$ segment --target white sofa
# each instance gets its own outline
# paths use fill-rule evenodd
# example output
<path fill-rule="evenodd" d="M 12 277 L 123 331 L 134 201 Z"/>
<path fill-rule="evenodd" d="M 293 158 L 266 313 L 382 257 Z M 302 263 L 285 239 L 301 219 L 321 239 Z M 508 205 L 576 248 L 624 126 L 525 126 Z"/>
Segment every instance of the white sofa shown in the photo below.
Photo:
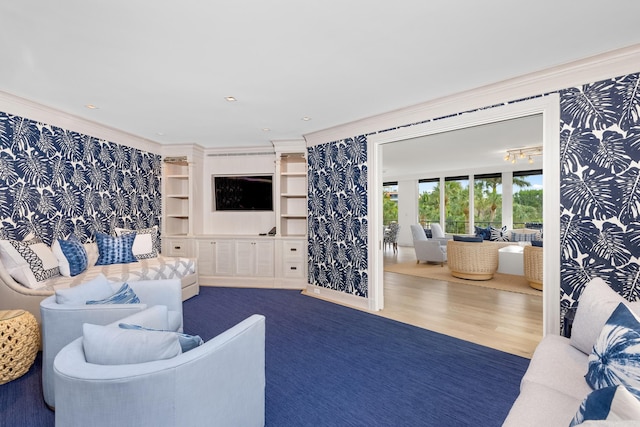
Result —
<path fill-rule="evenodd" d="M 106 325 L 127 316 L 157 305 L 166 307 L 169 329 L 175 331 L 183 331 L 183 316 L 180 280 L 131 281 L 129 285 L 141 302 L 133 304 L 86 304 L 86 296 L 75 303 L 62 301 L 58 302 L 55 294 L 46 298 L 40 303 L 40 309 L 42 321 L 42 345 L 43 349 L 42 376 L 43 395 L 46 403 L 51 408 L 55 407 L 55 398 L 53 382 L 53 364 L 55 356 L 63 347 L 82 335 L 82 327 L 83 323 Z M 108 283 L 105 277 L 99 277 L 81 286 L 75 287 L 71 291 L 80 291 L 85 288 L 97 285 L 107 284 L 115 293 L 123 283 Z"/>
<path fill-rule="evenodd" d="M 590 352 L 607 320 L 619 304 L 623 302 L 635 313 L 640 315 L 640 302 L 628 302 L 611 288 L 601 279 L 593 279 L 586 287 L 579 299 L 571 330 L 571 338 L 554 335 L 545 336 L 535 350 L 529 366 L 521 382 L 520 393 L 504 422 L 503 427 L 540 427 L 569 426 L 584 399 L 593 391 L 585 380 Z M 618 426 L 640 425 L 640 420 L 632 421 L 610 421 L 586 422 L 580 425 Z"/>
<path fill-rule="evenodd" d="M 34 315 L 40 324 L 40 302 L 54 293 L 56 289 L 69 288 L 93 279 L 102 274 L 110 281 L 115 282 L 149 280 L 180 279 L 183 301 L 199 294 L 199 284 L 196 259 L 192 258 L 166 257 L 162 255 L 152 258 L 139 260 L 135 263 L 125 264 L 95 265 L 98 255 L 98 250 L 95 243 L 88 243 L 84 245 L 89 257 L 89 268 L 74 277 L 56 276 L 46 280 L 41 288 L 31 289 L 17 282 L 9 273 L 1 261 L 0 264 L 0 309 L 24 309 Z"/>
<path fill-rule="evenodd" d="M 152 426 L 157 427 L 190 426 L 261 427 L 265 421 L 265 317 L 260 315 L 253 315 L 201 345 L 171 358 L 134 364 L 106 365 L 87 363 L 82 337 L 70 343 L 59 352 L 54 361 L 56 398 L 55 425 L 68 427 L 77 426 Z M 155 328 L 159 327 L 146 322 L 145 316 L 149 309 L 114 323 L 129 323 Z"/>

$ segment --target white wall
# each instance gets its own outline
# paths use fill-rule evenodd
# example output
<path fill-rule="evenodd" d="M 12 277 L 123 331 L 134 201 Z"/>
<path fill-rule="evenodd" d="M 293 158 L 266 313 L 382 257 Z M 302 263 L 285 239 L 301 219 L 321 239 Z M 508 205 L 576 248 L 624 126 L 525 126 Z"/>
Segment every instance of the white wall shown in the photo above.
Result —
<path fill-rule="evenodd" d="M 411 224 L 416 224 L 418 216 L 418 206 L 417 202 L 418 196 L 418 185 L 417 180 L 405 180 L 401 181 L 398 181 L 398 222 L 400 226 L 398 238 L 398 244 L 402 246 L 413 246 L 413 242 L 410 227 Z"/>
<path fill-rule="evenodd" d="M 256 235 L 267 232 L 276 225 L 275 211 L 265 212 L 217 212 L 213 210 L 212 183 L 212 175 L 257 174 L 274 174 L 274 192 L 275 190 L 275 153 L 268 153 L 263 149 L 256 149 L 253 154 L 249 152 L 237 152 L 229 151 L 225 153 L 213 151 L 206 152 L 203 160 L 202 189 L 202 234 L 207 235 L 213 234 L 220 235 Z M 274 193 L 274 208 L 277 201 L 277 197 Z"/>

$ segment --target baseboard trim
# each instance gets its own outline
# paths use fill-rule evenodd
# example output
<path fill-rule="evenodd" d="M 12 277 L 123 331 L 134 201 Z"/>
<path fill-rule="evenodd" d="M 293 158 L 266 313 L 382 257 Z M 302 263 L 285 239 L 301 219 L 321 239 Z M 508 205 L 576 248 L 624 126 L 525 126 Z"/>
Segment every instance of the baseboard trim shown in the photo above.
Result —
<path fill-rule="evenodd" d="M 303 294 L 328 301 L 362 310 L 369 311 L 369 302 L 367 298 L 356 296 L 342 292 L 308 284 L 303 292 Z"/>

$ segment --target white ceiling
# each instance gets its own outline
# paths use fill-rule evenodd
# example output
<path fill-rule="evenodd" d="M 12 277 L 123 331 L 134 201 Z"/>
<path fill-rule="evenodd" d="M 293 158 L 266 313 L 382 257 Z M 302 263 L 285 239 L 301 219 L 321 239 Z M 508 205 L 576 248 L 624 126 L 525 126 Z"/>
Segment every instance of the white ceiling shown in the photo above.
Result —
<path fill-rule="evenodd" d="M 6 0 L 0 3 L 0 90 L 48 106 L 161 143 L 196 143 L 205 147 L 270 146 L 270 139 L 299 139 L 305 134 L 587 57 L 640 43 L 637 18 L 640 14 L 640 2 L 628 0 L 543 0 L 525 3 L 508 0 L 473 1 L 426 0 L 315 0 L 238 0 L 216 1 L 192 0 L 102 1 L 70 0 Z M 236 96 L 237 102 L 226 102 L 225 96 Z M 86 104 L 98 106 L 87 110 Z"/>

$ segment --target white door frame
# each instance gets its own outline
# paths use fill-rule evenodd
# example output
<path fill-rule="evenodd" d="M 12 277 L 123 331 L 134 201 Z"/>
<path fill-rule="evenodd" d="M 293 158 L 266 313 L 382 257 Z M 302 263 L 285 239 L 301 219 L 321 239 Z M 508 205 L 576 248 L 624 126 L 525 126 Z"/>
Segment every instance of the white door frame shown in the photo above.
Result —
<path fill-rule="evenodd" d="M 543 262 L 544 266 L 543 273 L 544 288 L 543 297 L 543 334 L 560 334 L 560 328 L 560 137 L 559 132 L 560 114 L 559 95 L 554 93 L 549 95 L 510 104 L 463 114 L 444 119 L 401 128 L 369 136 L 367 140 L 369 157 L 369 181 L 371 185 L 369 196 L 369 228 L 371 240 L 370 251 L 369 310 L 381 310 L 384 305 L 382 213 L 382 148 L 383 144 L 500 121 L 538 114 L 543 115 L 543 216 L 545 239 Z"/>

